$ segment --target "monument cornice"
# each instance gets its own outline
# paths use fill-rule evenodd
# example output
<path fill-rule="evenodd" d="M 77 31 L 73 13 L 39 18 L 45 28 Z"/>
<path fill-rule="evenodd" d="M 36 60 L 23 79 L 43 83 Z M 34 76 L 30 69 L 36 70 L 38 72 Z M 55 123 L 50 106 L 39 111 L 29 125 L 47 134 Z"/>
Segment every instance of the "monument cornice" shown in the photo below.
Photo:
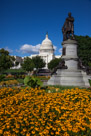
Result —
<path fill-rule="evenodd" d="M 63 40 L 62 45 L 67 44 L 77 44 L 77 41 L 75 40 L 68 39 L 64 41 Z"/>
<path fill-rule="evenodd" d="M 62 58 L 65 60 L 73 60 L 78 61 L 78 58 Z"/>

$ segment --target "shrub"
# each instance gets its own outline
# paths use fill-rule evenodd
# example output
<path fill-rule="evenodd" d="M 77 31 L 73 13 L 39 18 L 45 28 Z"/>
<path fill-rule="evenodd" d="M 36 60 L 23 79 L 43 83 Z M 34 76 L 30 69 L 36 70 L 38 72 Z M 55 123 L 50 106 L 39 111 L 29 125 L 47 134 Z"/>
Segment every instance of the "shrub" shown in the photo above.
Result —
<path fill-rule="evenodd" d="M 27 86 L 29 86 L 33 88 L 37 87 L 41 87 L 42 85 L 42 83 L 40 79 L 38 78 L 27 76 L 26 76 L 24 80 L 24 84 Z"/>
<path fill-rule="evenodd" d="M 89 83 L 91 87 L 91 80 L 89 80 Z"/>
<path fill-rule="evenodd" d="M 0 81 L 3 81 L 5 77 L 4 75 L 0 75 Z"/>

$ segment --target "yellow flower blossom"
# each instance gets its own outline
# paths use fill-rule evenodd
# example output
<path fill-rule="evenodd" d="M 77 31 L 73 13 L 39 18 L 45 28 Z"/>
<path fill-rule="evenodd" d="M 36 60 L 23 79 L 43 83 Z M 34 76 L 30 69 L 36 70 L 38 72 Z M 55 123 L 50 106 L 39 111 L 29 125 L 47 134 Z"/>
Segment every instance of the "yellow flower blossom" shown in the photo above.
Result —
<path fill-rule="evenodd" d="M 51 87 L 47 88 L 51 90 L 55 90 L 55 92 L 56 93 L 46 93 L 45 90 L 38 88 L 33 89 L 25 88 L 23 89 L 15 87 L 16 88 L 7 88 L 3 87 L 5 88 L 0 88 L 0 126 L 0 135 L 14 136 L 19 135 L 19 134 L 28 136 L 35 135 L 35 136 L 39 133 L 40 136 L 48 135 L 47 136 L 53 135 L 57 136 L 55 135 L 69 136 L 71 130 L 72 135 L 73 133 L 80 135 L 80 133 L 85 131 L 85 133 L 89 134 L 89 129 L 91 132 L 91 90 L 75 88 L 76 89 L 70 89 L 61 91 L 61 93 L 57 92 L 56 90 L 60 90 L 59 88 Z"/>

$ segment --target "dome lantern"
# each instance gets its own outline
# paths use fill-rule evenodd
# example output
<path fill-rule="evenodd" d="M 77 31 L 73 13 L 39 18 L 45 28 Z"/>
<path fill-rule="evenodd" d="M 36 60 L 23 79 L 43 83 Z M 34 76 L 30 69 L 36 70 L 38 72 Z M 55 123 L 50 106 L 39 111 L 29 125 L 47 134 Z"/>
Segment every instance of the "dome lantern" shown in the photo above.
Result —
<path fill-rule="evenodd" d="M 46 38 L 48 39 L 48 31 L 46 34 Z"/>

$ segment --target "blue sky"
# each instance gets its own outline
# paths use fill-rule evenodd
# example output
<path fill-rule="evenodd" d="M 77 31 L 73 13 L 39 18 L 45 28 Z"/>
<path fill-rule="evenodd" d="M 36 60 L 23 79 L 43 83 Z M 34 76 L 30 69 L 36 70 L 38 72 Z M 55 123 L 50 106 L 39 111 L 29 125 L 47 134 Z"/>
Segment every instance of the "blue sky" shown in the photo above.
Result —
<path fill-rule="evenodd" d="M 71 12 L 75 20 L 74 23 L 74 27 L 75 35 L 80 35 L 84 36 L 87 35 L 91 37 L 91 0 L 0 0 L 0 48 L 4 48 L 8 50 L 9 50 L 11 55 L 24 56 L 28 56 L 32 54 L 38 53 L 38 50 L 42 41 L 45 39 L 46 32 L 48 31 L 49 38 L 52 42 L 54 46 L 56 46 L 55 54 L 60 56 L 60 51 L 59 51 L 62 47 L 61 43 L 62 43 L 63 38 L 62 34 L 62 30 L 61 30 L 65 20 L 68 15 L 68 12 Z"/>

